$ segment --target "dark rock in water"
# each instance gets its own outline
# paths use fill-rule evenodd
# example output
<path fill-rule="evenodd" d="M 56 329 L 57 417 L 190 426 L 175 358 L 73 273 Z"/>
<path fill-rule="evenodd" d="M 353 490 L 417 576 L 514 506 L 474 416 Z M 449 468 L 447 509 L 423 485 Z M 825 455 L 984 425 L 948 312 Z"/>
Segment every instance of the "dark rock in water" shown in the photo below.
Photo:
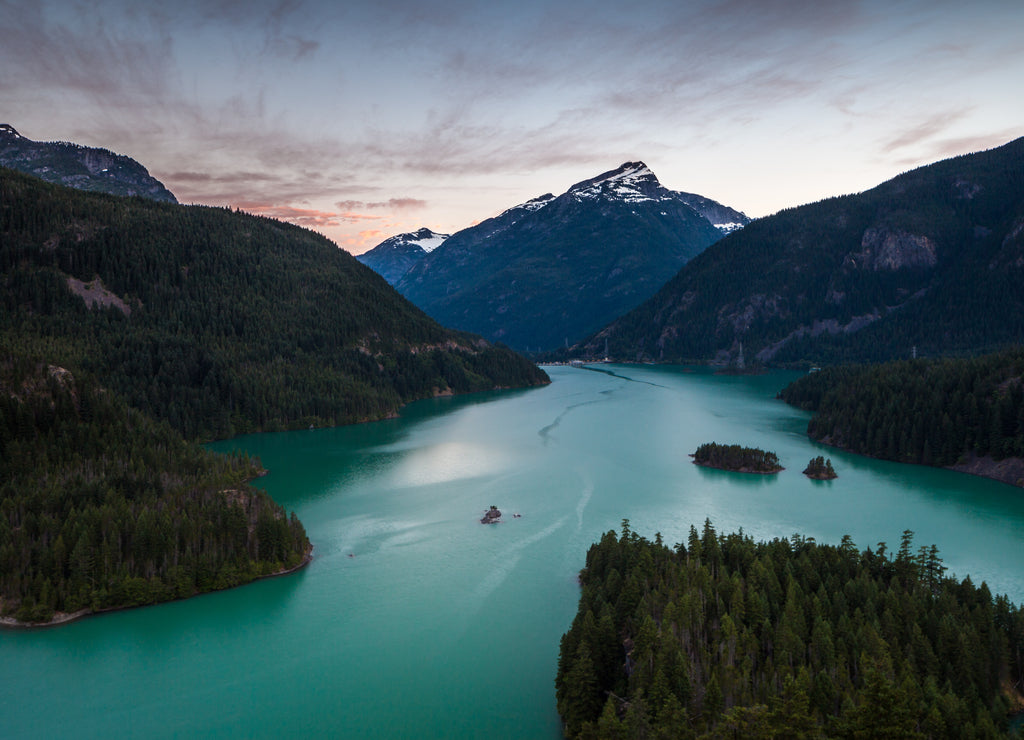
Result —
<path fill-rule="evenodd" d="M 491 506 L 480 521 L 483 524 L 490 524 L 497 523 L 502 515 L 501 511 L 495 506 Z"/>

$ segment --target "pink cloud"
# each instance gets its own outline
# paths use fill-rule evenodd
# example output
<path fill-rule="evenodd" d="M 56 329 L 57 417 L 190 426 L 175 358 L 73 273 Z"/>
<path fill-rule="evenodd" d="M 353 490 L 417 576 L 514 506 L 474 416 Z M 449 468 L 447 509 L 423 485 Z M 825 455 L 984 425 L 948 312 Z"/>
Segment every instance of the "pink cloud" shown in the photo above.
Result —
<path fill-rule="evenodd" d="M 399 210 L 425 208 L 428 204 L 425 200 L 405 197 L 407 198 L 392 198 L 387 201 L 381 201 L 369 202 L 353 200 L 340 201 L 335 204 L 342 210 L 364 209 L 395 209 Z"/>
<path fill-rule="evenodd" d="M 340 226 L 344 223 L 353 223 L 365 220 L 380 220 L 380 216 L 371 215 L 348 212 L 342 213 L 331 211 L 326 211 L 310 208 L 303 208 L 287 205 L 278 205 L 249 201 L 244 201 L 233 204 L 238 208 L 252 214 L 273 218 L 309 228 L 318 229 Z"/>

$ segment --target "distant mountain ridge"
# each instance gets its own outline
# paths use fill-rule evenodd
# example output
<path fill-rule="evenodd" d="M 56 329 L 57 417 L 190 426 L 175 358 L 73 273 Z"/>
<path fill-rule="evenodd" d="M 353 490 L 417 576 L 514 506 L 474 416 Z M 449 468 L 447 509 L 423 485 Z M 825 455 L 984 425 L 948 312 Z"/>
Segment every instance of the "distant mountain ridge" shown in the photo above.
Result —
<path fill-rule="evenodd" d="M 624 360 L 696 361 L 735 364 L 741 359 L 771 363 L 818 363 L 981 352 L 1024 341 L 1024 137 L 989 151 L 957 157 L 907 172 L 871 190 L 790 209 L 756 221 L 719 242 L 688 263 L 652 298 L 591 336 L 572 351 L 575 356 L 603 356 L 606 341 L 612 356 Z"/>
<path fill-rule="evenodd" d="M 67 142 L 38 142 L 22 137 L 10 124 L 0 124 L 0 165 L 35 176 L 52 183 L 82 190 L 125 196 L 137 195 L 159 201 L 177 203 L 175 196 L 158 180 L 152 177 L 143 165 L 131 158 L 100 148 L 82 146 Z"/>
<path fill-rule="evenodd" d="M 439 249 L 415 262 L 395 285 L 401 293 L 443 324 L 475 332 L 518 349 L 551 349 L 580 338 L 633 307 L 652 294 L 686 262 L 722 236 L 723 231 L 701 211 L 745 223 L 750 220 L 741 213 L 707 199 L 666 189 L 644 162 L 628 162 L 615 169 L 575 184 L 560 196 L 545 194 L 450 236 Z"/>
<path fill-rule="evenodd" d="M 386 279 L 393 286 L 410 267 L 442 244 L 450 235 L 437 233 L 427 228 L 422 228 L 417 231 L 399 234 L 385 240 L 372 249 L 355 257 L 362 263 L 366 265 Z"/>

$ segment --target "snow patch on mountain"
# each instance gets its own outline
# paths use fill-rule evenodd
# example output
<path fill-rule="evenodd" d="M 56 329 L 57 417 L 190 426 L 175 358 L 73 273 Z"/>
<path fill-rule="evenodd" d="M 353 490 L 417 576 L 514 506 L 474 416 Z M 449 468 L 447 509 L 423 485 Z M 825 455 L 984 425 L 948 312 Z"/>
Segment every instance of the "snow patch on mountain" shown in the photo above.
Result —
<path fill-rule="evenodd" d="M 642 162 L 626 162 L 618 168 L 572 186 L 568 192 L 577 202 L 602 198 L 611 198 L 632 204 L 675 200 L 674 194 L 662 186 L 653 172 Z"/>
<path fill-rule="evenodd" d="M 495 218 L 500 219 L 508 214 L 513 214 L 518 211 L 522 211 L 526 213 L 532 213 L 537 211 L 556 199 L 552 193 L 547 193 L 507 209 L 500 214 Z"/>
<path fill-rule="evenodd" d="M 383 252 L 389 250 L 402 249 L 408 247 L 418 247 L 428 254 L 440 246 L 448 239 L 450 235 L 437 233 L 428 228 L 422 228 L 417 231 L 399 234 L 389 238 L 380 243 L 375 249 Z"/>

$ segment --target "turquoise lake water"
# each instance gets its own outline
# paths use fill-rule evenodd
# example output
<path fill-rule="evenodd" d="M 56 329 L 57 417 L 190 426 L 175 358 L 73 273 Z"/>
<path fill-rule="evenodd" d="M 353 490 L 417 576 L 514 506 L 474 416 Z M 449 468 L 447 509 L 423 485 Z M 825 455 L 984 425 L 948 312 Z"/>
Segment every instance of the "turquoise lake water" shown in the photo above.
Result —
<path fill-rule="evenodd" d="M 936 543 L 947 567 L 1019 602 L 1024 601 L 1024 490 L 948 471 L 869 460 L 817 445 L 804 436 L 808 415 L 774 399 L 795 373 L 734 377 L 676 368 L 605 365 L 590 369 L 550 368 L 550 387 L 416 403 L 395 420 L 335 429 L 249 436 L 212 445 L 216 450 L 242 449 L 259 456 L 271 474 L 256 482 L 302 519 L 315 546 L 313 563 L 297 574 L 180 602 L 99 616 L 54 629 L 0 632 L 0 738 L 111 737 L 560 738 L 553 684 L 560 636 L 571 623 L 579 594 L 575 578 L 590 544 L 628 518 L 636 532 L 674 544 L 709 517 L 720 533 L 742 529 L 759 540 L 798 533 L 834 544 L 849 533 L 860 548 L 885 541 L 894 549 L 904 528 L 915 531 L 915 546 Z M 786 470 L 776 476 L 748 476 L 695 467 L 687 455 L 707 440 L 775 450 Z M 840 477 L 833 482 L 810 481 L 799 473 L 811 457 L 829 455 Z M 503 523 L 484 527 L 478 520 L 491 504 L 505 512 Z"/>

